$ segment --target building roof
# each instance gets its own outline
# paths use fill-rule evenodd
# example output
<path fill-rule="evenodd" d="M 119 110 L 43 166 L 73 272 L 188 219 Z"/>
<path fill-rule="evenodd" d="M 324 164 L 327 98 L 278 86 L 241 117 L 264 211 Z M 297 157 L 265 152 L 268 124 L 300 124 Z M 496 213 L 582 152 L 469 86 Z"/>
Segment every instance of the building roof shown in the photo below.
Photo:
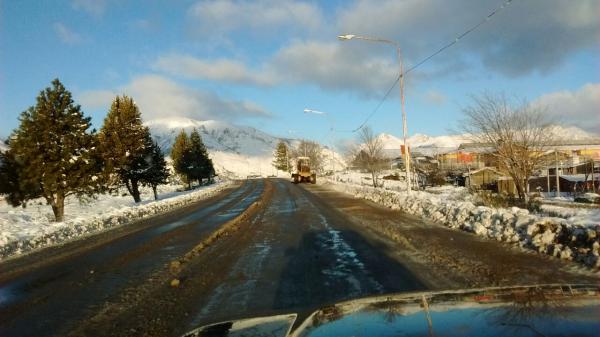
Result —
<path fill-rule="evenodd" d="M 543 147 L 549 150 L 559 149 L 566 150 L 577 150 L 583 147 L 589 147 L 596 148 L 600 149 L 600 139 L 587 139 L 583 140 L 567 140 L 551 141 L 544 144 Z M 489 143 L 471 142 L 473 143 L 460 143 L 458 150 L 468 150 L 474 152 L 489 152 L 493 151 L 493 145 Z"/>
<path fill-rule="evenodd" d="M 576 174 L 574 175 L 560 175 L 559 177 L 571 182 L 579 182 L 592 181 L 592 178 L 591 174 L 587 176 L 587 181 L 585 174 Z M 594 181 L 596 181 L 600 180 L 600 176 L 596 175 L 594 175 Z"/>
<path fill-rule="evenodd" d="M 469 177 L 467 176 L 471 175 L 484 171 L 491 171 L 496 174 L 500 176 L 503 175 L 497 169 L 490 167 L 484 167 L 479 169 L 464 173 L 463 176 L 465 177 Z"/>

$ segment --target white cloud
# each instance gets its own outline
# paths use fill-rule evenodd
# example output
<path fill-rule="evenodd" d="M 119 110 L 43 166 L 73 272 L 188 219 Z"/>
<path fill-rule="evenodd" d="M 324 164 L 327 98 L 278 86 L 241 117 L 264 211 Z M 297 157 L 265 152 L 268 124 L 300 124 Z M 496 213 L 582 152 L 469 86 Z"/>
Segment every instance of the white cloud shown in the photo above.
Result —
<path fill-rule="evenodd" d="M 56 22 L 53 26 L 54 30 L 58 37 L 62 42 L 66 44 L 73 45 L 81 43 L 83 40 L 81 36 L 67 27 L 67 26 L 60 22 Z"/>
<path fill-rule="evenodd" d="M 203 37 L 222 35 L 235 32 L 244 33 L 259 33 L 282 34 L 282 29 L 310 30 L 314 30 L 321 26 L 323 19 L 320 9 L 311 3 L 289 0 L 269 0 L 249 1 L 213 0 L 211 1 L 199 1 L 189 9 L 188 14 L 192 31 Z"/>
<path fill-rule="evenodd" d="M 290 29 L 315 27 L 320 35 L 303 36 L 293 33 L 294 38 L 259 64 L 245 63 L 244 57 L 209 59 L 179 54 L 165 55 L 153 63 L 154 69 L 185 78 L 210 80 L 252 85 L 313 84 L 327 90 L 356 92 L 362 95 L 380 97 L 399 74 L 394 49 L 389 46 L 361 41 L 340 42 L 335 39 L 335 34 L 350 33 L 394 39 L 400 43 L 406 67 L 413 65 L 482 19 L 501 3 L 497 0 L 457 0 L 450 3 L 445 0 L 358 0 L 339 7 L 327 21 L 316 4 L 289 0 L 279 1 L 272 0 L 248 1 L 225 0 L 196 2 L 187 12 L 195 31 L 207 40 L 214 38 L 223 43 L 232 36 L 239 44 L 232 43 L 226 48 L 235 49 L 249 39 L 260 44 L 261 40 L 248 35 L 259 33 L 272 33 L 289 40 Z M 572 2 L 557 0 L 531 0 L 514 2 L 473 33 L 408 76 L 407 87 L 424 78 L 451 76 L 469 76 L 470 65 L 481 62 L 488 69 L 509 76 L 525 76 L 532 72 L 548 72 L 559 66 L 574 52 L 596 47 L 600 30 L 600 21 L 594 16 L 600 9 L 596 0 L 583 0 Z M 427 95 L 431 102 L 440 104 L 443 98 Z M 239 49 L 232 54 L 240 54 Z"/>
<path fill-rule="evenodd" d="M 107 4 L 107 0 L 72 0 L 71 3 L 73 8 L 78 10 L 82 10 L 94 16 L 98 17 L 103 15 Z"/>
<path fill-rule="evenodd" d="M 212 93 L 186 87 L 163 77 L 155 75 L 145 75 L 134 78 L 131 82 L 115 91 L 107 90 L 101 90 L 89 91 L 81 93 L 78 98 L 85 108 L 98 108 L 105 107 L 107 111 L 112 101 L 117 94 L 124 94 L 132 97 L 141 110 L 144 119 L 164 118 L 173 116 L 186 117 L 202 120 L 211 119 L 231 121 L 238 118 L 251 117 L 269 117 L 271 114 L 253 102 L 227 100 Z"/>
<path fill-rule="evenodd" d="M 205 79 L 239 83 L 262 85 L 273 85 L 276 80 L 273 76 L 264 71 L 256 72 L 249 69 L 241 62 L 223 59 L 209 61 L 200 59 L 187 55 L 171 54 L 173 55 L 162 56 L 154 63 L 153 67 L 157 69 L 171 74 L 188 78 L 199 79 Z"/>
<path fill-rule="evenodd" d="M 446 102 L 447 98 L 444 94 L 438 91 L 434 90 L 429 90 L 431 91 L 426 92 L 424 96 L 425 100 L 430 103 L 436 105 L 442 105 Z"/>
<path fill-rule="evenodd" d="M 533 104 L 546 108 L 549 115 L 558 121 L 562 124 L 577 126 L 585 130 L 596 134 L 600 134 L 600 83 L 589 83 L 574 91 L 561 91 L 543 95 L 534 101 Z"/>
<path fill-rule="evenodd" d="M 100 109 L 105 108 L 107 111 L 111 103 L 117 94 L 118 95 L 117 91 L 105 90 L 94 90 L 92 91 L 85 91 L 78 95 L 77 99 L 80 104 L 86 108 L 91 109 Z"/>
<path fill-rule="evenodd" d="M 337 41 L 331 42 L 319 42 L 309 41 L 307 42 L 297 42 L 278 51 L 271 62 L 271 67 L 283 78 L 291 82 L 300 82 L 315 83 L 324 89 L 337 90 L 354 90 L 363 94 L 378 94 L 393 82 L 398 74 L 398 67 L 394 57 L 380 58 L 367 55 L 359 50 L 345 49 Z"/>
<path fill-rule="evenodd" d="M 244 64 L 238 61 L 222 59 L 214 61 L 209 61 L 185 55 L 172 55 L 161 57 L 152 65 L 157 69 L 175 75 L 189 78 L 215 80 L 241 84 L 270 85 L 285 83 L 304 83 L 315 84 L 324 89 L 333 90 L 352 90 L 364 95 L 378 94 L 393 82 L 397 75 L 399 70 L 394 58 L 381 58 L 366 54 L 359 49 L 344 48 L 337 42 L 333 42 L 297 41 L 281 49 L 257 70 L 250 69 Z"/>
<path fill-rule="evenodd" d="M 535 0 L 533 1 L 515 1 L 477 30 L 441 55 L 432 60 L 429 64 L 438 64 L 452 58 L 460 58 L 468 54 L 475 55 L 489 68 L 509 76 L 520 76 L 534 71 L 545 72 L 556 68 L 571 54 L 585 48 L 592 48 L 597 45 L 600 32 L 600 22 L 597 18 L 600 7 L 600 3 L 596 0 L 563 1 L 559 0 Z M 358 0 L 353 4 L 344 8 L 340 12 L 337 25 L 341 33 L 349 33 L 393 39 L 399 42 L 409 63 L 414 63 L 451 41 L 459 34 L 480 21 L 503 2 L 496 0 L 485 0 L 473 2 L 472 0 L 457 0 L 450 2 L 446 0 Z"/>

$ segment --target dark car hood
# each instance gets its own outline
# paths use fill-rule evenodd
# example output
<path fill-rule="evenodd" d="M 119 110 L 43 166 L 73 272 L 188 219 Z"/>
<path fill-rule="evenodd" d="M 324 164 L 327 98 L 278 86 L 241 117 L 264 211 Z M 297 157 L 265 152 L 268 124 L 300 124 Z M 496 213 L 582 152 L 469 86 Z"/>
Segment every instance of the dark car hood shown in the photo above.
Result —
<path fill-rule="evenodd" d="M 238 320 L 206 325 L 183 336 L 266 336 L 270 337 L 361 336 L 558 336 L 600 336 L 600 288 L 596 285 L 535 285 L 533 286 L 499 287 L 478 289 L 405 293 L 371 297 L 343 302 L 317 310 L 299 324 L 294 324 L 297 316 L 292 314 Z"/>

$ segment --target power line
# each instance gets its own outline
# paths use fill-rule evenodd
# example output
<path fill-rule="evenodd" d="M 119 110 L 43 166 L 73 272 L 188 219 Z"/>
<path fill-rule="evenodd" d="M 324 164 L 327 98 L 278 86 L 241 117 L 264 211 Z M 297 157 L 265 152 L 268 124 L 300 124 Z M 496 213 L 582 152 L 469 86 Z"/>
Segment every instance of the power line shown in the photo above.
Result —
<path fill-rule="evenodd" d="M 374 109 L 364 121 L 361 125 L 351 132 L 355 132 L 363 128 L 366 124 L 380 108 L 401 78 L 402 77 L 414 70 L 423 64 L 452 46 L 457 43 L 463 38 L 480 27 L 491 19 L 495 15 L 511 4 L 513 0 L 505 0 L 500 6 L 496 8 L 482 20 L 459 35 L 452 41 L 442 47 L 435 52 L 425 58 L 409 68 L 398 76 Z"/>

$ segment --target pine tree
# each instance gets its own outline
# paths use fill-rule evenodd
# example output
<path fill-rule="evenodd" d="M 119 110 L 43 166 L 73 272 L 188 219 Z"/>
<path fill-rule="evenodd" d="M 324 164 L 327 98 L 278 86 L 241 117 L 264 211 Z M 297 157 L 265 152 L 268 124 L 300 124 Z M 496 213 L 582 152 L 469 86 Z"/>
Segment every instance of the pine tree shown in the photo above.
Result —
<path fill-rule="evenodd" d="M 191 159 L 192 162 L 191 175 L 193 179 L 198 180 L 199 184 L 201 184 L 202 180 L 206 178 L 210 180 L 214 174 L 214 169 L 212 161 L 209 157 L 208 152 L 204 144 L 200 135 L 195 128 L 190 135 Z"/>
<path fill-rule="evenodd" d="M 156 142 L 151 141 L 149 145 L 149 155 L 147 159 L 150 163 L 150 167 L 146 173 L 146 178 L 145 176 L 144 182 L 152 187 L 155 200 L 159 199 L 158 198 L 157 193 L 157 186 L 161 184 L 165 184 L 168 182 L 167 180 L 170 174 L 165 160 L 164 155 L 161 149 Z"/>
<path fill-rule="evenodd" d="M 114 186 L 125 185 L 128 191 L 136 203 L 141 201 L 139 189 L 139 185 L 144 183 L 146 171 L 150 168 L 150 164 L 146 159 L 150 149 L 151 139 L 149 129 L 142 124 L 141 113 L 132 98 L 125 96 L 117 96 L 114 100 L 104 122 L 99 134 L 100 143 L 102 148 L 102 154 L 105 165 L 104 176 L 109 185 Z"/>
<path fill-rule="evenodd" d="M 43 197 L 52 208 L 56 221 L 64 221 L 64 200 L 69 195 L 92 195 L 98 191 L 99 180 L 95 178 L 98 173 L 98 159 L 95 152 L 97 141 L 94 131 L 87 132 L 91 125 L 89 117 L 84 117 L 79 105 L 74 104 L 71 94 L 57 78 L 52 84 L 38 95 L 36 105 L 21 113 L 19 127 L 11 134 L 9 151 L 4 156 L 8 165 L 2 164 L 11 177 L 11 184 L 8 188 L 9 200 L 14 206 L 38 197 Z"/>
<path fill-rule="evenodd" d="M 191 158 L 192 158 L 191 151 L 191 145 L 190 140 L 184 130 L 182 130 L 175 139 L 171 152 L 171 157 L 173 161 L 173 167 L 176 173 L 178 173 L 188 184 L 188 188 L 191 188 Z"/>
<path fill-rule="evenodd" d="M 209 183 L 213 183 L 213 177 L 216 175 L 212 159 L 207 156 L 203 166 L 203 177 L 207 178 Z"/>
<path fill-rule="evenodd" d="M 273 166 L 278 170 L 287 171 L 288 173 L 290 168 L 289 161 L 288 147 L 284 142 L 280 140 L 277 145 L 274 154 Z"/>
<path fill-rule="evenodd" d="M 27 204 L 22 202 L 26 199 L 25 194 L 28 191 L 32 192 L 34 198 L 39 196 L 39 191 L 35 191 L 35 186 L 31 189 L 25 190 L 22 189 L 19 182 L 19 173 L 21 170 L 19 163 L 15 160 L 14 155 L 8 151 L 5 153 L 0 152 L 0 195 L 7 195 L 6 199 L 8 203 L 15 207 L 22 205 L 24 208 Z"/>
<path fill-rule="evenodd" d="M 202 181 L 202 168 L 204 161 L 202 150 L 206 151 L 200 135 L 195 127 L 189 136 L 191 156 L 190 161 L 190 179 L 197 180 L 200 185 Z"/>

